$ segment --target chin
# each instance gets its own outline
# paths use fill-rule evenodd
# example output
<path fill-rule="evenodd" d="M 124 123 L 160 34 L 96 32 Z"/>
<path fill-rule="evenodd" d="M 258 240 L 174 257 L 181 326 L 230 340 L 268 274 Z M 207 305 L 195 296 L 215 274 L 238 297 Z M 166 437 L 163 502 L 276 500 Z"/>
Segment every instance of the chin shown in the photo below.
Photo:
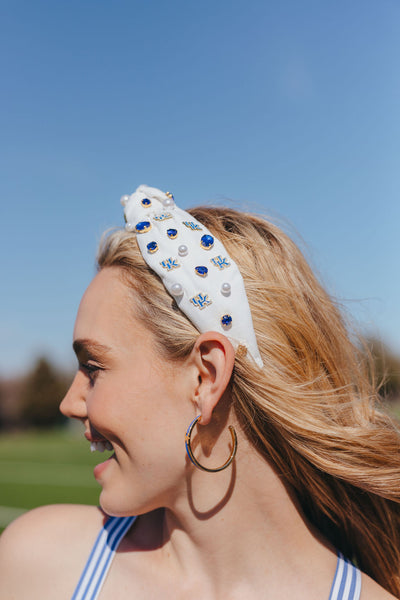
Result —
<path fill-rule="evenodd" d="M 103 490 L 100 494 L 99 501 L 100 506 L 103 512 L 110 516 L 117 517 L 124 517 L 133 516 L 137 514 L 133 509 L 132 504 L 125 501 L 121 501 L 121 497 L 117 498 L 114 494 L 110 494 Z"/>
<path fill-rule="evenodd" d="M 126 494 L 122 494 L 110 493 L 103 489 L 100 494 L 99 501 L 100 506 L 104 513 L 110 516 L 117 517 L 122 517 L 137 516 L 145 514 L 161 507 L 158 503 L 148 501 L 144 501 L 144 499 L 134 498 L 127 499 Z"/>

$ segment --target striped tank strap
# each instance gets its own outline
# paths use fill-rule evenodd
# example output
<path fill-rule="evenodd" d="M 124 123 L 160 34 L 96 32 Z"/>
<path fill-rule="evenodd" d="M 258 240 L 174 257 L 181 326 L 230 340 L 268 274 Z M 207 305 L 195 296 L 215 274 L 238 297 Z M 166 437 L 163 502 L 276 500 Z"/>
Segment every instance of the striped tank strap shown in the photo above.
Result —
<path fill-rule="evenodd" d="M 109 517 L 99 533 L 71 600 L 95 600 L 97 599 L 119 544 L 134 521 L 137 517 Z"/>
<path fill-rule="evenodd" d="M 361 574 L 358 568 L 356 567 L 339 552 L 338 557 L 336 570 L 330 593 L 329 600 L 359 600 L 361 591 Z"/>

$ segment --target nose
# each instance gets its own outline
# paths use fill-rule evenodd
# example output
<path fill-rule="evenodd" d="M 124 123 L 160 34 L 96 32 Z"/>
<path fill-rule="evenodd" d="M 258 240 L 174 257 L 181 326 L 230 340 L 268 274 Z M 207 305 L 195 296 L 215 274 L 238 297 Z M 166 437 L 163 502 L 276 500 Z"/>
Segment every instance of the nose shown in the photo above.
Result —
<path fill-rule="evenodd" d="M 62 414 L 69 418 L 73 418 L 81 420 L 87 418 L 86 396 L 85 398 L 86 390 L 85 379 L 82 373 L 78 371 L 68 391 L 60 404 L 59 408 Z"/>

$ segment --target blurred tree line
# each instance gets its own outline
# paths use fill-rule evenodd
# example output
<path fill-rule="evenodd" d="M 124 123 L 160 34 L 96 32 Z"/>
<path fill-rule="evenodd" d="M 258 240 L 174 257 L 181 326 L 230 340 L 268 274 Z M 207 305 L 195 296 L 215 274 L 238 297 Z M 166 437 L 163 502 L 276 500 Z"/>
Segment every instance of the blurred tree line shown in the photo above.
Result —
<path fill-rule="evenodd" d="M 31 369 L 25 376 L 13 379 L 0 379 L 0 429 L 18 429 L 32 427 L 46 428 L 64 424 L 66 420 L 59 411 L 59 405 L 67 390 L 72 380 L 71 374 L 60 371 L 46 357 L 39 357 Z M 380 341 L 374 338 L 370 338 L 365 341 L 364 352 L 367 360 L 371 359 L 372 370 L 382 398 L 396 413 L 400 415 L 400 357 L 396 356 Z"/>
<path fill-rule="evenodd" d="M 391 403 L 395 402 L 400 404 L 400 358 L 394 354 L 379 340 L 375 338 L 370 338 L 366 340 L 366 346 L 372 360 L 372 371 L 371 375 L 374 376 L 380 395 L 384 401 Z"/>
<path fill-rule="evenodd" d="M 59 410 L 59 405 L 67 390 L 72 380 L 72 376 L 57 369 L 46 357 L 40 357 L 35 362 L 32 368 L 25 376 L 8 380 L 0 379 L 0 429 L 19 429 L 31 427 L 45 428 L 63 424 L 65 419 Z"/>

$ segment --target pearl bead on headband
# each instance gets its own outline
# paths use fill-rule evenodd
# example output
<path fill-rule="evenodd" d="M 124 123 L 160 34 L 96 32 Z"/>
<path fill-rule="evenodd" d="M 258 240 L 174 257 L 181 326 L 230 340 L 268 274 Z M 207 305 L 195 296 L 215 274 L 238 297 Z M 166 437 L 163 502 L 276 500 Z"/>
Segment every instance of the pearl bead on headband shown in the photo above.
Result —
<path fill-rule="evenodd" d="M 231 342 L 236 349 L 245 350 L 254 362 L 261 368 L 263 364 L 258 348 L 248 301 L 242 277 L 236 263 L 231 259 L 222 243 L 203 225 L 187 212 L 177 206 L 172 195 L 141 184 L 132 195 L 124 195 L 121 199 L 128 231 L 135 232 L 139 248 L 147 264 L 161 279 L 166 289 L 175 300 L 180 309 L 200 332 L 215 331 L 223 333 Z"/>

